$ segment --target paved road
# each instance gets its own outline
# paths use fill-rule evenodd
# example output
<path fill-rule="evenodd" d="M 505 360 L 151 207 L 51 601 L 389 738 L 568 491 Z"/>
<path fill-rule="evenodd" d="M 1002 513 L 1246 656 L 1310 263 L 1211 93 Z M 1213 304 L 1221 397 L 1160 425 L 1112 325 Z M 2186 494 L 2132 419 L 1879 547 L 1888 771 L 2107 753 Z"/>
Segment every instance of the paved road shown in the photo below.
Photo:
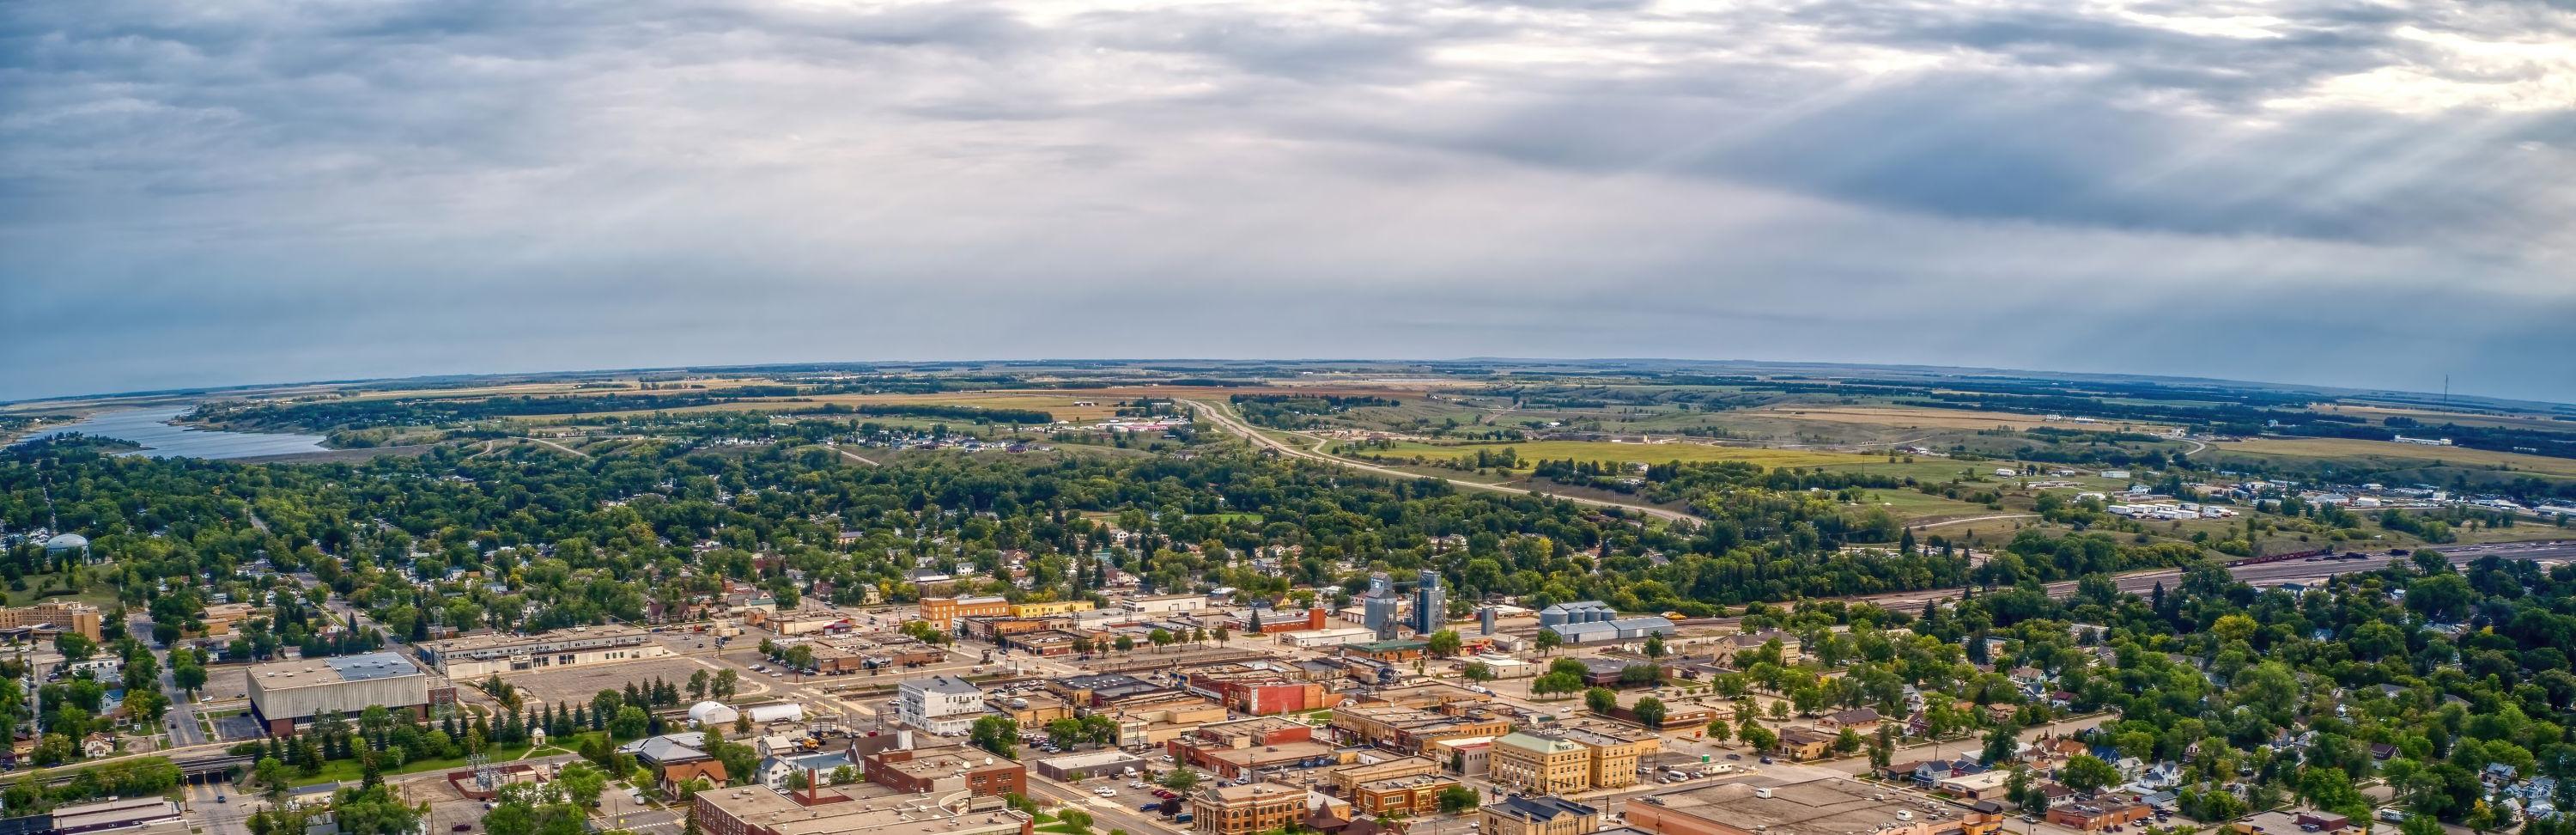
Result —
<path fill-rule="evenodd" d="M 1590 506 L 1621 509 L 1687 525 L 1698 525 L 1702 519 L 1690 514 L 1644 505 L 1617 502 L 1552 493 L 1540 490 L 1491 484 L 1464 479 L 1430 476 L 1361 462 L 1285 443 L 1263 434 L 1218 406 L 1203 401 L 1183 400 L 1200 417 L 1231 433 L 1244 437 L 1261 446 L 1292 456 L 1399 479 L 1438 478 L 1451 484 L 1472 489 L 1546 497 Z"/>

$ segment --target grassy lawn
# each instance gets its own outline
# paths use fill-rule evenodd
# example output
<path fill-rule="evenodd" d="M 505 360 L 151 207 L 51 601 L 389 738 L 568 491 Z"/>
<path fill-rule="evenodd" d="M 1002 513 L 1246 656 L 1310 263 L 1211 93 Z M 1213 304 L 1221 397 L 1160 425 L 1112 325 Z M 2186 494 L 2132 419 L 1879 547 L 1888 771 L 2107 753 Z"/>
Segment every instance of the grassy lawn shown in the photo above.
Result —
<path fill-rule="evenodd" d="M 577 750 L 556 743 L 563 742 L 577 747 L 583 739 L 602 732 L 588 732 L 563 740 L 551 740 L 531 754 L 527 745 L 495 746 L 488 750 L 492 763 L 503 766 L 524 756 L 541 757 L 562 754 L 576 754 Z M 333 782 L 354 782 L 363 778 L 363 766 L 355 759 L 328 761 L 317 775 L 298 775 L 292 782 L 298 787 Z M 384 773 L 388 776 L 424 772 L 462 770 L 468 767 L 466 758 L 461 756 L 407 762 Z"/>

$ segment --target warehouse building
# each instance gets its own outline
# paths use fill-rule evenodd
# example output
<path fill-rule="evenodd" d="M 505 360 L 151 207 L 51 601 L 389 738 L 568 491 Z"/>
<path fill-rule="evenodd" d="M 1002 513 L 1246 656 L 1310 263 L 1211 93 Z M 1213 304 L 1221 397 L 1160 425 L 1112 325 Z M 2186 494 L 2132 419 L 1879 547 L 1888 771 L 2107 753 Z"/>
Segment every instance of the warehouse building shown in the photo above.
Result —
<path fill-rule="evenodd" d="M 1561 623 L 1543 627 L 1555 633 L 1569 645 L 1592 644 L 1642 640 L 1650 636 L 1672 637 L 1676 631 L 1672 621 L 1662 617 L 1645 616 L 1641 617 L 1617 618 L 1603 621 Z"/>
<path fill-rule="evenodd" d="M 353 656 L 281 661 L 254 666 L 247 671 L 247 693 L 253 717 L 270 735 L 284 735 L 321 714 L 336 712 L 353 718 L 370 706 L 381 706 L 425 720 L 433 704 L 454 704 L 453 686 L 433 686 L 432 678 L 396 652 L 382 651 Z"/>
<path fill-rule="evenodd" d="M 440 673 L 452 679 L 476 679 L 499 673 L 590 665 L 668 656 L 668 650 L 643 629 L 613 625 L 608 627 L 575 627 L 531 635 L 485 634 L 417 644 L 418 655 Z"/>

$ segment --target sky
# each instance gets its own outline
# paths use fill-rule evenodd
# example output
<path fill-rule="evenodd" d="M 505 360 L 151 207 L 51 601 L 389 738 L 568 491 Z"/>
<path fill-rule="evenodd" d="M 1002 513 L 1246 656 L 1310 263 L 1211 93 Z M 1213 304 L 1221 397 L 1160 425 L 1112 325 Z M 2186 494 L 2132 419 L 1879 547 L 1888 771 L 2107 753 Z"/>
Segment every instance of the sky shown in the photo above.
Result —
<path fill-rule="evenodd" d="M 1913 363 L 2185 375 L 2352 386 L 2576 401 L 2576 9 L 2563 2 L 1972 0 L 1950 2 L 1622 0 L 831 2 L 428 0 L 182 3 L 0 3 L 0 398 L 381 376 L 814 361 L 1108 357 L 1647 357 Z"/>

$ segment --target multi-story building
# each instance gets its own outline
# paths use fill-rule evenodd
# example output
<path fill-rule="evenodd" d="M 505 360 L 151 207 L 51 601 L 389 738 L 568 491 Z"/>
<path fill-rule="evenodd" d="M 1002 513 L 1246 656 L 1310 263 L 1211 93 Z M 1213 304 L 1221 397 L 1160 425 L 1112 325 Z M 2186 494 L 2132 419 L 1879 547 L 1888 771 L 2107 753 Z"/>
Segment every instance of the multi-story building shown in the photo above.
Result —
<path fill-rule="evenodd" d="M 1644 756 L 1660 750 L 1661 737 L 1651 732 L 1639 732 L 1607 726 L 1562 728 L 1555 732 L 1587 749 L 1588 784 L 1590 788 L 1614 788 L 1638 783 L 1638 764 Z"/>
<path fill-rule="evenodd" d="M 1628 733 L 1606 728 L 1561 728 L 1513 732 L 1494 740 L 1487 762 L 1496 783 L 1523 787 L 1540 794 L 1557 794 L 1633 785 L 1638 781 L 1637 768 L 1640 757 L 1660 749 L 1660 738 L 1651 734 Z"/>
<path fill-rule="evenodd" d="M 1536 794 L 1547 795 L 1578 792 L 1588 788 L 1591 768 L 1586 748 L 1562 737 L 1540 731 L 1519 731 L 1495 739 L 1490 753 L 1489 766 L 1492 779 L 1496 784 L 1520 788 Z"/>
<path fill-rule="evenodd" d="M 453 704 L 454 688 L 443 684 L 433 686 L 432 678 L 396 652 L 385 651 L 349 656 L 271 662 L 250 667 L 246 674 L 247 692 L 253 718 L 272 735 L 291 734 L 296 726 L 310 723 L 316 716 L 335 712 L 354 718 L 371 706 L 382 706 L 417 719 L 426 719 L 433 703 Z"/>
<path fill-rule="evenodd" d="M 1306 790 L 1267 781 L 1245 785 L 1208 788 L 1191 798 L 1192 830 L 1207 835 L 1248 835 L 1286 828 L 1290 823 L 1300 821 L 1306 810 Z"/>
<path fill-rule="evenodd" d="M 1337 708 L 1332 715 L 1331 724 L 1359 744 L 1372 745 L 1411 754 L 1425 754 L 1432 743 L 1449 739 L 1499 736 L 1510 732 L 1510 722 L 1502 716 L 1471 710 L 1458 715 L 1404 707 L 1362 707 Z"/>
<path fill-rule="evenodd" d="M 46 601 L 23 607 L 0 608 L 0 630 L 25 629 L 38 632 L 65 633 L 79 634 L 95 642 L 101 640 L 101 611 L 93 604 L 68 601 Z"/>
<path fill-rule="evenodd" d="M 1024 618 L 1039 618 L 1066 615 L 1076 612 L 1087 611 L 1094 609 L 1094 604 L 1087 600 L 1070 600 L 1015 604 L 1010 607 L 1010 613 L 1013 617 Z"/>
<path fill-rule="evenodd" d="M 434 669 L 452 679 L 472 680 L 498 673 L 579 666 L 664 657 L 670 652 L 645 630 L 622 626 L 564 628 L 534 635 L 485 634 L 416 644 L 416 653 Z"/>
<path fill-rule="evenodd" d="M 962 746 L 944 746 L 924 749 L 888 749 L 864 756 L 866 779 L 907 794 L 945 796 L 963 791 L 973 796 L 1001 796 L 1026 793 L 1026 767 L 1017 762 L 992 756 L 987 752 Z"/>
<path fill-rule="evenodd" d="M 1460 783 L 1444 775 L 1418 775 L 1371 781 L 1359 784 L 1352 789 L 1348 798 L 1356 810 L 1367 814 L 1393 816 L 1434 814 L 1438 811 L 1438 797 L 1441 792 Z"/>
<path fill-rule="evenodd" d="M 975 720 L 985 714 L 983 693 L 977 686 L 960 678 L 944 675 L 908 679 L 900 683 L 896 704 L 898 721 L 912 728 L 940 735 L 957 735 L 967 733 Z"/>
<path fill-rule="evenodd" d="M 1341 697 L 1322 683 L 1307 680 L 1304 671 L 1290 671 L 1265 664 L 1236 664 L 1193 671 L 1186 681 L 1189 690 L 1215 699 L 1240 712 L 1253 715 L 1269 715 L 1332 708 L 1340 705 Z"/>
<path fill-rule="evenodd" d="M 1360 784 L 1414 776 L 1438 774 L 1441 770 L 1440 765 L 1430 759 L 1418 757 L 1401 757 L 1392 759 L 1335 766 L 1324 771 L 1325 783 L 1347 798 Z"/>
<path fill-rule="evenodd" d="M 1440 763 L 1450 771 L 1460 776 L 1479 776 L 1487 774 L 1490 768 L 1490 757 L 1494 740 L 1490 737 L 1473 737 L 1441 740 L 1430 744 L 1428 754 L 1429 758 Z"/>
<path fill-rule="evenodd" d="M 1600 829 L 1600 813 L 1596 808 L 1554 796 L 1538 795 L 1511 798 L 1479 808 L 1479 830 L 1482 835 L 1588 835 Z"/>
<path fill-rule="evenodd" d="M 1314 742 L 1298 742 L 1238 748 L 1187 738 L 1167 742 L 1167 749 L 1176 763 L 1206 771 L 1226 780 L 1246 779 L 1275 769 L 1304 768 L 1335 764 L 1341 757 L 1332 746 Z"/>
<path fill-rule="evenodd" d="M 942 630 L 954 628 L 956 618 L 971 616 L 1006 616 L 1011 614 L 1011 604 L 1003 597 L 925 597 L 919 601 L 919 618 Z"/>

